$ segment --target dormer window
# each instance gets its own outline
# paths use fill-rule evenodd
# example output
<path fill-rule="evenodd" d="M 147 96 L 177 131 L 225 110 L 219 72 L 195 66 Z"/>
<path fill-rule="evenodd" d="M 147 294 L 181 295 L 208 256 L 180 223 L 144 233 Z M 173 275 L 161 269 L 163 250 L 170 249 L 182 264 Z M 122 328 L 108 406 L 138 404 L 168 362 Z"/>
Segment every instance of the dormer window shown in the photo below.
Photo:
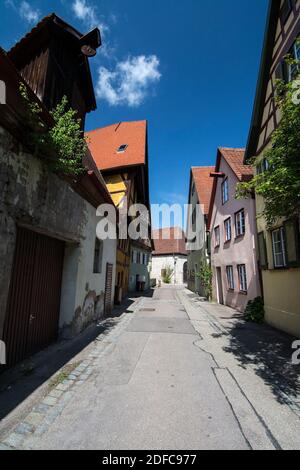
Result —
<path fill-rule="evenodd" d="M 128 147 L 128 145 L 126 144 L 121 145 L 118 149 L 117 152 L 118 153 L 124 153 Z"/>

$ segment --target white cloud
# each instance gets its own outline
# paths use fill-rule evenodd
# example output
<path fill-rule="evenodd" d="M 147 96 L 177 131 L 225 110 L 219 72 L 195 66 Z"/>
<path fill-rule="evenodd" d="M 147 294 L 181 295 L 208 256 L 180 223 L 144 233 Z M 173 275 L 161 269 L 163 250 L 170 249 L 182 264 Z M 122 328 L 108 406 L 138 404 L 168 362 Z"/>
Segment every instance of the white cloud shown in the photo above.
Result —
<path fill-rule="evenodd" d="M 148 94 L 150 86 L 160 80 L 161 76 L 159 69 L 160 62 L 156 55 L 147 56 L 141 55 L 142 56 L 132 57 L 117 64 L 115 70 L 111 71 L 104 67 L 100 67 L 98 82 L 96 88 L 97 97 L 106 100 L 110 105 L 115 106 L 125 104 L 131 107 L 139 106 L 144 100 Z"/>
<path fill-rule="evenodd" d="M 72 9 L 77 19 L 81 20 L 84 23 L 90 28 L 99 27 L 100 30 L 103 36 L 109 29 L 103 19 L 99 17 L 96 6 L 87 2 L 86 0 L 75 0 L 72 4 Z"/>
<path fill-rule="evenodd" d="M 22 1 L 20 5 L 19 12 L 20 16 L 24 19 L 29 23 L 35 23 L 39 20 L 40 16 L 40 12 L 39 10 L 34 8 L 26 1 Z"/>
<path fill-rule="evenodd" d="M 19 3 L 21 4 L 17 4 L 14 0 L 5 0 L 5 5 L 12 8 L 18 13 L 21 18 L 25 20 L 29 23 L 34 23 L 38 22 L 39 19 L 41 14 L 40 10 L 31 6 L 28 2 L 24 0 Z"/>

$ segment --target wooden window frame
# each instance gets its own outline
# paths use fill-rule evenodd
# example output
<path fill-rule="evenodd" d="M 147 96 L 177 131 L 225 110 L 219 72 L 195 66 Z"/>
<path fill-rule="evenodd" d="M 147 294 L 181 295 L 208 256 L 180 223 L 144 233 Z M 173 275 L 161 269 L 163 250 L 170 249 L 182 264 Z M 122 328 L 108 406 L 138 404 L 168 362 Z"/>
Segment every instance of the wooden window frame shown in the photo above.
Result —
<path fill-rule="evenodd" d="M 225 243 L 229 243 L 232 239 L 232 223 L 231 216 L 224 221 L 224 235 Z M 227 225 L 229 222 L 229 233 L 230 231 L 229 237 L 227 237 L 228 235 L 228 229 L 227 231 L 228 226 Z"/>
<path fill-rule="evenodd" d="M 232 265 L 228 266 L 226 266 L 226 271 L 227 281 L 228 291 L 234 291 L 235 289 L 234 274 L 234 270 Z"/>
<path fill-rule="evenodd" d="M 246 216 L 245 209 L 242 209 L 235 213 L 235 234 L 236 238 L 240 238 L 244 236 L 246 233 Z M 244 214 L 244 222 L 243 227 L 244 225 L 244 231 L 240 233 L 239 234 L 237 229 L 238 225 L 238 219 L 241 214 Z"/>
<path fill-rule="evenodd" d="M 229 181 L 227 176 L 222 183 L 221 186 L 222 206 L 223 205 L 225 205 L 228 201 L 229 203 Z M 227 190 L 225 193 L 224 188 L 227 188 Z M 227 200 L 226 198 L 227 196 Z"/>
<path fill-rule="evenodd" d="M 240 293 L 245 294 L 249 293 L 248 292 L 248 284 L 247 273 L 247 269 L 246 264 L 240 264 L 238 265 L 237 266 L 238 275 L 239 285 L 239 289 Z M 244 270 L 243 275 L 244 273 L 244 279 L 241 279 L 242 268 Z M 244 288 L 242 287 L 246 287 L 246 289 L 242 289 Z M 245 281 L 245 286 L 243 284 Z"/>
<path fill-rule="evenodd" d="M 273 256 L 274 269 L 278 270 L 283 269 L 287 269 L 288 267 L 287 253 L 286 246 L 285 231 L 284 226 L 281 226 L 271 231 L 272 250 Z M 275 251 L 275 247 L 274 234 L 279 232 L 280 234 L 280 239 L 282 251 L 277 253 Z M 280 256 L 278 255 L 282 255 L 283 259 L 283 264 L 281 265 L 277 265 L 276 258 L 276 256 Z"/>

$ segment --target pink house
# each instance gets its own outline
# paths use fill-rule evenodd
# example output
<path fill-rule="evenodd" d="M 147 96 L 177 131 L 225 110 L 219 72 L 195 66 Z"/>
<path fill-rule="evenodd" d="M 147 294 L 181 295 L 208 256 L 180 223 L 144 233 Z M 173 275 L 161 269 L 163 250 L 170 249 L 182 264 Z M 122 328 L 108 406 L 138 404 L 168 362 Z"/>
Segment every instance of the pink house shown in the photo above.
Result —
<path fill-rule="evenodd" d="M 245 149 L 236 149 L 220 148 L 218 151 L 215 172 L 211 174 L 214 180 L 209 217 L 209 224 L 211 235 L 211 260 L 213 272 L 213 297 L 218 303 L 227 305 L 240 311 L 244 312 L 248 302 L 261 295 L 259 270 L 257 261 L 256 242 L 255 199 L 236 200 L 235 196 L 237 183 L 250 180 L 254 176 L 251 167 L 243 164 Z"/>

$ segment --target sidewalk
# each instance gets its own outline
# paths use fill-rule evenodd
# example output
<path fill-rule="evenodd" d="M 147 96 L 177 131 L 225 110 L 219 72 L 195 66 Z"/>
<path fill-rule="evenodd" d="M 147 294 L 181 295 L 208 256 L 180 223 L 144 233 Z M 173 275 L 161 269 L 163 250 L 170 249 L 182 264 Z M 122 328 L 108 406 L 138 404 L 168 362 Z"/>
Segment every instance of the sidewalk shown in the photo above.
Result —
<path fill-rule="evenodd" d="M 105 319 L 98 324 L 92 325 L 79 335 L 70 340 L 61 340 L 9 370 L 0 375 L 0 442 L 8 431 L 18 425 L 30 412 L 33 408 L 58 386 L 65 384 L 78 368 L 83 371 L 87 368 L 90 361 L 90 354 L 101 342 L 101 349 L 107 346 L 106 340 L 116 329 L 138 306 L 141 300 L 140 295 L 132 294 L 132 296 L 124 300 L 120 306 L 115 307 L 110 317 Z M 144 296 L 151 295 L 145 292 Z M 86 368 L 81 366 L 86 364 Z"/>
<path fill-rule="evenodd" d="M 211 355 L 218 367 L 228 371 L 233 380 L 237 384 L 240 391 L 251 405 L 257 414 L 265 423 L 277 440 L 281 447 L 287 449 L 300 447 L 300 366 L 292 365 L 291 360 L 293 352 L 291 348 L 294 338 L 267 325 L 258 325 L 245 322 L 243 315 L 228 307 L 206 302 L 202 302 L 200 297 L 186 289 L 177 293 L 179 299 L 183 304 L 194 327 L 201 337 L 199 347 Z"/>

